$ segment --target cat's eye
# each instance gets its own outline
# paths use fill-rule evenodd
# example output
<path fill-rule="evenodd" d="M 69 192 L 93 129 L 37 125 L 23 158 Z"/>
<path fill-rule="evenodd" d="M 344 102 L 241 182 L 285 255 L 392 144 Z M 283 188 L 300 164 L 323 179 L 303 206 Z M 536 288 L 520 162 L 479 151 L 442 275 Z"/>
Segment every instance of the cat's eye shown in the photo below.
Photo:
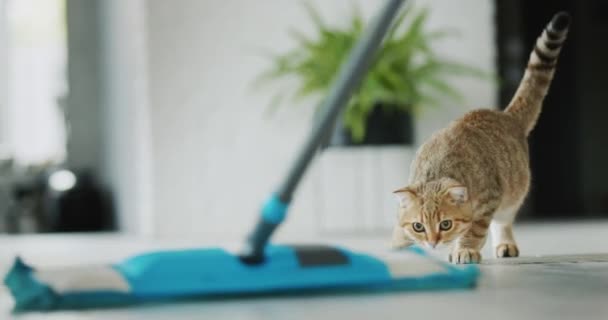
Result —
<path fill-rule="evenodd" d="M 445 231 L 449 230 L 452 226 L 452 221 L 450 220 L 444 220 L 440 222 L 440 230 Z"/>
<path fill-rule="evenodd" d="M 414 231 L 417 232 L 423 232 L 425 231 L 425 227 L 419 222 L 414 222 L 412 225 Z"/>

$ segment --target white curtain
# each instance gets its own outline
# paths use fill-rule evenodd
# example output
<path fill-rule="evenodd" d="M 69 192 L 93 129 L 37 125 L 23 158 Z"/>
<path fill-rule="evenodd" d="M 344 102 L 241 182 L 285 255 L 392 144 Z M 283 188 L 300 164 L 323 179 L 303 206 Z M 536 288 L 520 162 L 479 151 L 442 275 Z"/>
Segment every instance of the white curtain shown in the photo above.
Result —
<path fill-rule="evenodd" d="M 8 54 L 8 107 L 6 111 L 8 131 L 8 147 L 17 164 L 24 165 L 62 162 L 65 158 L 65 149 L 66 133 L 61 101 L 67 92 L 66 70 L 67 58 L 65 0 L 6 0 L 5 6 Z"/>

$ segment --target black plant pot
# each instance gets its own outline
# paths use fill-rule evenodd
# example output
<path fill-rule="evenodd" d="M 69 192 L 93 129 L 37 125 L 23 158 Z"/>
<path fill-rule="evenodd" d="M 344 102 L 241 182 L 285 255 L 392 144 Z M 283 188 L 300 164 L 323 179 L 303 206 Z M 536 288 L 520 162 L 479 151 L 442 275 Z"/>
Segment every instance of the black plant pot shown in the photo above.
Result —
<path fill-rule="evenodd" d="M 49 225 L 50 232 L 88 232 L 111 231 L 115 230 L 115 225 L 112 199 L 108 191 L 104 189 L 93 175 L 85 171 L 75 173 L 77 179 L 75 185 L 68 190 L 62 191 L 53 190 L 51 186 L 47 187 L 45 194 L 45 208 Z"/>
<path fill-rule="evenodd" d="M 414 141 L 414 136 L 413 119 L 412 114 L 401 109 L 391 108 L 378 104 L 368 116 L 366 122 L 366 135 L 362 141 L 354 141 L 349 130 L 345 128 L 342 120 L 338 121 L 330 138 L 326 147 L 353 146 L 371 146 L 394 145 L 412 145 Z"/>

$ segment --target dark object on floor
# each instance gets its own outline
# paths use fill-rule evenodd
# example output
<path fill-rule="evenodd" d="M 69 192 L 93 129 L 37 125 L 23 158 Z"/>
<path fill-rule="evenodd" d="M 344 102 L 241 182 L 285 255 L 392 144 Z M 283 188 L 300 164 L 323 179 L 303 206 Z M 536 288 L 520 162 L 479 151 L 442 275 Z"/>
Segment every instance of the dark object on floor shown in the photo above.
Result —
<path fill-rule="evenodd" d="M 50 232 L 79 232 L 108 231 L 114 229 L 112 206 L 109 194 L 105 191 L 92 175 L 86 172 L 78 173 L 73 173 L 67 170 L 60 170 L 49 174 L 46 185 L 44 201 L 44 208 L 47 219 Z"/>
<path fill-rule="evenodd" d="M 79 232 L 109 231 L 115 229 L 112 203 L 109 193 L 105 191 L 92 175 L 85 171 L 77 172 L 62 168 L 53 168 L 24 175 L 13 183 L 11 204 L 5 216 L 5 222 L 7 226 L 7 232 L 15 234 L 24 233 Z"/>

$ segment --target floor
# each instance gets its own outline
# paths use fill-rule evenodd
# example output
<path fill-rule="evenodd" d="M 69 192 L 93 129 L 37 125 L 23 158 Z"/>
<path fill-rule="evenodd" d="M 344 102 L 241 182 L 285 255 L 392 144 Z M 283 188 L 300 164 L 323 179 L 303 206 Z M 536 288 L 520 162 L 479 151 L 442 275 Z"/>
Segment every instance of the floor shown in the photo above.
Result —
<path fill-rule="evenodd" d="M 367 294 L 264 297 L 260 298 L 185 302 L 117 309 L 71 312 L 38 313 L 10 315 L 12 301 L 5 288 L 0 287 L 0 319 L 24 319 L 30 320 L 47 319 L 86 320 L 109 319 L 115 320 L 130 319 L 248 319 L 404 319 L 540 319 L 608 319 L 608 250 L 605 246 L 608 235 L 608 222 L 589 222 L 583 223 L 522 225 L 515 231 L 524 257 L 500 261 L 487 258 L 482 266 L 482 277 L 478 287 L 472 290 L 432 292 Z M 114 261 L 143 250 L 162 248 L 176 248 L 193 245 L 193 239 L 154 241 L 114 235 L 0 237 L 0 273 L 4 274 L 15 254 L 20 254 L 29 262 L 43 266 Z M 379 237 L 357 238 L 340 237 L 323 239 L 325 241 L 364 250 L 380 250 L 387 242 Z M 208 246 L 211 242 L 195 241 Z"/>

